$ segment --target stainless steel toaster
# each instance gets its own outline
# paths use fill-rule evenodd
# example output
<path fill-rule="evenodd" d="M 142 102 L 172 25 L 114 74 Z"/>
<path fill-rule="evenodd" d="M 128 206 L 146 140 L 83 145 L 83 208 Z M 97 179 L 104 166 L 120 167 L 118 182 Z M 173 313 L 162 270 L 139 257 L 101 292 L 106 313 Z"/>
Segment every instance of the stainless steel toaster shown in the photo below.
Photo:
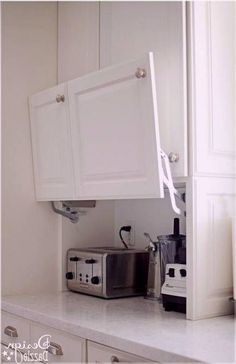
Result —
<path fill-rule="evenodd" d="M 74 291 L 105 298 L 125 297 L 130 296 L 145 295 L 147 288 L 147 282 L 149 258 L 149 252 L 142 250 L 128 249 L 109 247 L 100 247 L 95 248 L 69 249 L 67 255 L 67 271 L 66 276 L 68 289 Z"/>

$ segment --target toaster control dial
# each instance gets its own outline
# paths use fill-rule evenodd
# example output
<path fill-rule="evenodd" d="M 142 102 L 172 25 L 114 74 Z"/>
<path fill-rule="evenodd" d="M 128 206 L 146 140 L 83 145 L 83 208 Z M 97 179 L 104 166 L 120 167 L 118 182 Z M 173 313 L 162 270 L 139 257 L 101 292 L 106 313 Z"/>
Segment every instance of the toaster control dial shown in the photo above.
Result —
<path fill-rule="evenodd" d="M 173 268 L 169 268 L 169 270 L 167 274 L 168 275 L 170 275 L 168 276 L 172 278 L 175 277 L 175 269 Z"/>
<path fill-rule="evenodd" d="M 68 280 L 72 280 L 74 277 L 73 272 L 67 272 L 66 275 L 66 279 Z"/>
<path fill-rule="evenodd" d="M 91 283 L 97 285 L 100 283 L 100 280 L 98 276 L 93 276 L 91 279 Z"/>
<path fill-rule="evenodd" d="M 186 277 L 187 276 L 187 272 L 186 269 L 180 269 L 180 273 L 181 277 Z"/>

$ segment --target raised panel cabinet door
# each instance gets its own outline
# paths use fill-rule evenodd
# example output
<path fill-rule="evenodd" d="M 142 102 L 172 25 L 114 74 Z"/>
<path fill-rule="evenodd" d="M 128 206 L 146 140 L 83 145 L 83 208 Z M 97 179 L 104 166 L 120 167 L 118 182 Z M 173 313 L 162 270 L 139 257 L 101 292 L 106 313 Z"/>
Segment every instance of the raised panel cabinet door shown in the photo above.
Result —
<path fill-rule="evenodd" d="M 232 269 L 232 229 L 231 224 L 232 218 L 235 214 L 236 199 L 235 180 L 228 178 L 197 177 L 192 179 L 187 191 L 188 200 L 189 206 L 187 206 L 187 229 L 188 243 L 187 256 L 188 269 L 187 290 L 188 294 L 187 303 L 187 317 L 190 319 L 198 319 L 229 314 L 233 312 L 233 303 L 229 301 L 233 294 Z"/>
<path fill-rule="evenodd" d="M 61 85 L 34 95 L 30 99 L 31 130 L 32 140 L 33 157 L 35 184 L 36 196 L 37 200 L 51 200 L 72 199 L 74 195 L 74 183 L 72 166 L 71 137 L 70 124 L 68 110 L 68 101 L 66 85 L 62 84 Z"/>
<path fill-rule="evenodd" d="M 107 68 L 72 81 L 68 82 L 68 90 L 72 131 L 72 136 L 76 182 L 76 196 L 80 199 L 90 199 L 149 198 L 154 197 L 163 198 L 163 188 L 158 119 L 156 104 L 154 100 L 156 96 L 155 77 L 153 54 L 149 53 L 138 60 Z"/>
<path fill-rule="evenodd" d="M 191 170 L 194 175 L 211 175 L 232 176 L 236 174 L 235 164 L 236 156 L 235 146 L 236 103 L 236 2 L 193 2 L 188 6 L 189 14 L 189 24 L 190 56 L 190 67 L 191 95 L 190 99 L 192 124 L 190 136 L 193 154 L 191 158 L 192 163 Z"/>
<path fill-rule="evenodd" d="M 101 2 L 100 7 L 100 67 L 103 67 L 123 62 L 128 59 L 133 59 L 151 51 L 157 54 L 156 63 L 157 70 L 156 77 L 158 86 L 157 99 L 161 142 L 163 148 L 167 154 L 171 153 L 177 153 L 179 157 L 178 163 L 171 163 L 171 169 L 174 177 L 180 177 L 187 176 L 188 172 L 187 129 L 187 108 L 186 85 L 186 11 L 184 2 L 148 2 L 144 1 L 138 2 L 127 1 L 123 2 L 113 1 L 115 2 Z"/>

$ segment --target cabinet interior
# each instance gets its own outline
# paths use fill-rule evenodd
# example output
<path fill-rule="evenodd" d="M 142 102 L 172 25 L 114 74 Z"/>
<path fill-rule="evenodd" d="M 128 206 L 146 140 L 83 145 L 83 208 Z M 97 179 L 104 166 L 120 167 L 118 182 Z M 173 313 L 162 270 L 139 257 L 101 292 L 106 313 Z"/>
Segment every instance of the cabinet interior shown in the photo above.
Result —
<path fill-rule="evenodd" d="M 76 248 L 96 246 L 111 246 L 122 247 L 123 245 L 119 237 L 119 229 L 125 225 L 131 225 L 134 229 L 134 236 L 135 244 L 130 248 L 141 249 L 145 249 L 149 243 L 143 234 L 146 232 L 150 234 L 151 238 L 155 241 L 159 235 L 173 234 L 173 221 L 177 216 L 180 220 L 180 233 L 186 235 L 186 217 L 184 211 L 187 205 L 181 201 L 176 200 L 178 205 L 184 212 L 180 215 L 176 215 L 172 208 L 169 194 L 167 189 L 164 189 L 165 197 L 162 199 L 136 199 L 101 201 L 97 201 L 95 208 L 87 210 L 87 214 L 81 217 L 77 224 L 73 224 L 67 219 L 62 219 L 62 266 L 63 268 L 60 285 L 62 290 L 67 289 L 65 275 L 67 267 L 66 264 L 66 258 L 67 250 L 71 248 Z M 175 186 L 180 194 L 184 194 L 187 200 L 186 191 L 186 185 L 183 183 Z M 97 224 L 97 234 L 92 235 L 91 228 L 93 223 Z M 188 246 L 188 237 L 186 239 Z"/>

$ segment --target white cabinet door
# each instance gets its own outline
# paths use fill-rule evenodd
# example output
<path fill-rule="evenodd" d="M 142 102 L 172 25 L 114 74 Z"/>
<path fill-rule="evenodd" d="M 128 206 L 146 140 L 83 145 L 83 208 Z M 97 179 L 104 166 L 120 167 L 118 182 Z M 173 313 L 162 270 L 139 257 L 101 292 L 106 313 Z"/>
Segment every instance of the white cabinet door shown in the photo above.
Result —
<path fill-rule="evenodd" d="M 127 198 L 134 198 L 163 197 L 163 187 L 161 163 L 159 133 L 156 103 L 155 72 L 153 54 L 149 53 L 144 57 L 132 62 L 126 63 L 99 71 L 69 82 L 68 87 L 68 92 L 70 103 L 70 114 L 72 126 L 72 136 L 76 181 L 76 195 L 78 199 Z"/>
<path fill-rule="evenodd" d="M 177 177 L 187 176 L 187 125 L 186 108 L 187 104 L 186 97 L 186 21 L 185 6 L 184 2 L 148 2 L 144 1 L 138 2 L 115 2 L 101 2 L 100 9 L 101 14 L 100 27 L 100 68 L 138 57 L 146 52 L 152 51 L 156 53 L 157 74 L 158 88 L 157 98 L 159 117 L 161 142 L 163 148 L 168 155 L 170 152 L 179 153 L 179 161 L 171 165 L 173 175 Z"/>
<path fill-rule="evenodd" d="M 73 179 L 71 143 L 70 126 L 68 111 L 68 100 L 66 90 L 66 85 L 62 84 L 61 85 L 34 95 L 30 99 L 31 124 L 32 142 L 35 182 L 36 194 L 37 200 L 49 200 L 72 199 L 74 190 Z M 58 96 L 64 96 L 64 101 L 57 99 Z"/>
<path fill-rule="evenodd" d="M 138 363 L 151 362 L 144 358 L 139 357 L 135 355 L 131 354 L 109 347 L 102 345 L 89 341 L 88 340 L 87 347 L 88 354 L 87 361 L 90 363 L 113 363 L 117 362 L 130 363 Z"/>
<path fill-rule="evenodd" d="M 194 164 L 191 166 L 192 174 L 197 175 L 212 175 L 231 176 L 236 174 L 234 163 L 235 155 L 236 93 L 236 2 L 223 2 L 193 2 L 189 5 L 190 25 L 189 30 L 191 68 L 191 95 L 192 111 L 191 115 L 192 123 L 190 144 L 193 145 L 191 160 Z"/>
<path fill-rule="evenodd" d="M 199 177 L 192 180 L 187 191 L 187 234 L 188 238 L 187 261 L 188 267 L 187 290 L 188 294 L 187 305 L 187 317 L 191 319 L 198 319 L 233 313 L 233 303 L 228 300 L 233 294 L 232 269 L 232 237 L 231 220 L 235 213 L 236 200 L 235 183 L 234 179 L 224 178 Z"/>

